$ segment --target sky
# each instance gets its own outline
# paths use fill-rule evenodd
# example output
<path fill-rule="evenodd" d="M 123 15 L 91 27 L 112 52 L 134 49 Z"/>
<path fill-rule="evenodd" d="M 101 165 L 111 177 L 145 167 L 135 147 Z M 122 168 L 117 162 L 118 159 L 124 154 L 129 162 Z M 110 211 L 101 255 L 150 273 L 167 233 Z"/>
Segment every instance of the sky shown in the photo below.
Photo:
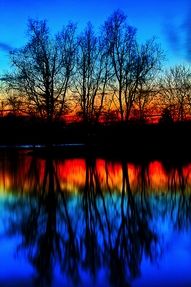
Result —
<path fill-rule="evenodd" d="M 189 0 L 93 0 L 10 0 L 0 0 L 0 9 L 1 13 L 0 22 L 0 73 L 2 74 L 10 69 L 9 56 L 9 51 L 13 49 L 22 47 L 27 41 L 27 22 L 29 18 L 40 19 L 46 19 L 51 31 L 55 33 L 61 30 L 63 25 L 67 24 L 70 21 L 77 23 L 79 30 L 83 30 L 87 22 L 91 21 L 94 26 L 98 29 L 111 14 L 117 9 L 123 10 L 127 17 L 128 23 L 137 28 L 137 36 L 140 43 L 154 36 L 166 55 L 165 66 L 171 66 L 177 64 L 186 63 L 191 61 L 191 5 Z"/>

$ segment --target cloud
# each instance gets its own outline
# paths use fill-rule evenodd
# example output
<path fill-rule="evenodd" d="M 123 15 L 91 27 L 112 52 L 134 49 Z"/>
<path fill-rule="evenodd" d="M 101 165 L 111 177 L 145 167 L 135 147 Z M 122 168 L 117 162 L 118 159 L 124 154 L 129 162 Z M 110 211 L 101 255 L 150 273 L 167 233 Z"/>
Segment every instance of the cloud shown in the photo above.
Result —
<path fill-rule="evenodd" d="M 179 28 L 173 23 L 172 22 L 167 24 L 166 24 L 164 28 L 164 31 L 166 39 L 171 49 L 175 54 L 179 54 L 181 47 L 181 40 Z"/>
<path fill-rule="evenodd" d="M 9 52 L 9 51 L 13 50 L 13 47 L 10 45 L 4 42 L 0 42 L 0 50 L 5 52 Z"/>
<path fill-rule="evenodd" d="M 169 46 L 169 47 L 173 53 L 190 62 L 191 62 L 191 5 L 188 5 L 184 16 L 183 16 L 181 21 L 177 22 L 177 20 L 172 18 L 167 21 L 163 27 L 163 31 L 167 42 Z"/>
<path fill-rule="evenodd" d="M 184 46 L 186 59 L 190 61 L 191 63 L 191 6 L 188 12 L 187 16 L 186 16 L 182 26 L 182 31 L 184 36 L 184 40 L 183 44 Z"/>

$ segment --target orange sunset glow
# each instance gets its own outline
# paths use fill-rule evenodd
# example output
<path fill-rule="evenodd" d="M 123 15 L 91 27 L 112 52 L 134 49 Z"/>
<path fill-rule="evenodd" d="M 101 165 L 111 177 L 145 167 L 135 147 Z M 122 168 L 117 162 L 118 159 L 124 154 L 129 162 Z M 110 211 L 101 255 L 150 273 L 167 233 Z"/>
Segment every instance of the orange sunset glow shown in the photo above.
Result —
<path fill-rule="evenodd" d="M 124 176 L 124 172 L 127 172 L 129 183 L 132 191 L 140 191 L 144 182 L 149 190 L 153 192 L 167 191 L 170 184 L 183 189 L 183 184 L 188 187 L 191 186 L 191 165 L 184 166 L 181 170 L 175 169 L 167 172 L 161 162 L 156 161 L 150 162 L 146 168 L 132 163 L 127 163 L 124 168 L 120 162 L 109 162 L 103 159 L 97 159 L 90 163 L 84 159 L 66 159 L 66 160 L 57 162 L 57 160 L 51 163 L 54 172 L 53 176 L 59 178 L 61 189 L 70 192 L 77 192 L 83 189 L 87 183 L 94 186 L 99 185 L 103 191 L 121 192 L 123 186 Z M 12 169 L 7 162 L 1 163 L 0 170 L 0 187 L 1 193 L 21 191 L 20 187 L 22 187 L 22 192 L 28 192 L 32 189 L 40 190 L 45 179 L 50 176 L 46 160 L 42 159 L 35 159 L 29 156 L 23 156 L 22 160 L 15 170 Z"/>

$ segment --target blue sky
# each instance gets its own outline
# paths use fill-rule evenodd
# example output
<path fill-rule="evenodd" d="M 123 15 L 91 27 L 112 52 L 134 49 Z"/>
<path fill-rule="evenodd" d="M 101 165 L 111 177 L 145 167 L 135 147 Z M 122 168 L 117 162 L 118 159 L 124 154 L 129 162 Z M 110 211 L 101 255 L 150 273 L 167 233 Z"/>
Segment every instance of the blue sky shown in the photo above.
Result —
<path fill-rule="evenodd" d="M 124 11 L 128 18 L 128 22 L 138 29 L 138 38 L 141 42 L 154 36 L 161 45 L 165 52 L 167 57 L 166 65 L 171 65 L 184 62 L 190 59 L 189 50 L 191 55 L 191 5 L 188 0 L 93 0 L 56 0 L 52 1 L 48 0 L 0 0 L 0 9 L 1 13 L 0 22 L 0 69 L 1 73 L 9 68 L 8 59 L 8 51 L 12 48 L 16 48 L 20 47 L 26 43 L 26 36 L 27 20 L 30 18 L 47 19 L 49 25 L 52 32 L 56 32 L 60 30 L 64 24 L 71 20 L 77 23 L 80 31 L 90 19 L 94 26 L 99 27 L 113 11 L 119 8 Z"/>

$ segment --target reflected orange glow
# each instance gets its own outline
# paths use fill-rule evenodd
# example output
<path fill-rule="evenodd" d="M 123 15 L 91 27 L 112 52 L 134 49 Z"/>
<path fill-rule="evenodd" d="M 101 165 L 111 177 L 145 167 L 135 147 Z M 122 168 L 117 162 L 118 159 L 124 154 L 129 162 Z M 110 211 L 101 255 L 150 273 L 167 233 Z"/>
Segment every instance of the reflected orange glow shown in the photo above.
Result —
<path fill-rule="evenodd" d="M 77 186 L 79 188 L 85 185 L 85 181 L 86 167 L 85 160 L 81 159 L 70 159 L 72 160 L 67 160 L 58 164 L 58 169 L 57 167 L 58 172 L 58 176 L 60 179 L 62 188 L 66 188 L 68 190 L 72 190 L 74 187 L 76 190 Z"/>
<path fill-rule="evenodd" d="M 104 161 L 106 160 L 98 159 L 96 162 L 96 169 L 101 185 L 101 186 L 103 189 L 112 188 L 112 190 L 120 189 L 121 188 L 122 178 L 122 168 L 120 164 L 118 163 L 112 164 L 114 163 L 108 162 Z"/>
<path fill-rule="evenodd" d="M 191 190 L 191 164 L 178 168 L 166 169 L 161 162 L 157 161 L 150 162 L 147 166 L 136 165 L 132 163 L 126 163 L 125 165 L 120 162 L 107 161 L 103 159 L 90 160 L 80 159 L 68 159 L 60 161 L 47 161 L 44 159 L 33 158 L 32 156 L 22 155 L 17 162 L 12 165 L 9 161 L 5 160 L 0 163 L 0 193 L 11 192 L 31 192 L 31 190 L 38 192 L 42 191 L 43 185 L 46 189 L 49 184 L 51 175 L 54 180 L 55 184 L 59 182 L 62 191 L 77 192 L 82 191 L 85 187 L 95 191 L 98 187 L 105 192 L 111 191 L 116 192 L 121 192 L 124 184 L 128 185 L 129 183 L 132 192 L 140 191 L 143 187 L 150 191 L 154 192 L 167 191 L 175 188 L 180 190 L 184 189 Z"/>
<path fill-rule="evenodd" d="M 156 161 L 152 162 L 151 162 L 149 166 L 149 173 L 150 185 L 151 189 L 165 189 L 163 188 L 167 187 L 168 182 L 168 178 L 164 170 L 163 166 L 160 162 Z"/>
<path fill-rule="evenodd" d="M 7 174 L 5 174 L 1 172 L 0 175 L 0 194 L 3 193 L 11 188 L 11 179 L 9 175 Z"/>

